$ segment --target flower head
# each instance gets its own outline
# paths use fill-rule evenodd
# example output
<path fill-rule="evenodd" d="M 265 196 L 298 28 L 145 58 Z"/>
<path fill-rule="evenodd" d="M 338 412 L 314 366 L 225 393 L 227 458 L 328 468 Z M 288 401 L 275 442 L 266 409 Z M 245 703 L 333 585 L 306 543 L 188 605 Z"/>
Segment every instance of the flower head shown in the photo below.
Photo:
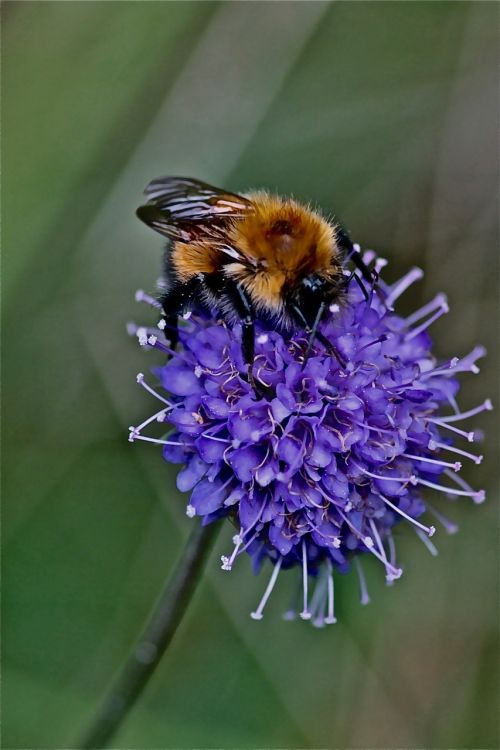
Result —
<path fill-rule="evenodd" d="M 169 354 L 167 363 L 154 371 L 160 385 L 153 389 L 140 374 L 137 381 L 161 402 L 160 411 L 130 431 L 130 440 L 146 440 L 161 445 L 165 461 L 184 464 L 177 477 L 178 489 L 191 494 L 185 511 L 189 517 L 200 516 L 205 524 L 225 515 L 235 524 L 234 549 L 222 558 L 222 570 L 230 570 L 242 552 L 249 552 L 257 569 L 268 558 L 273 565 L 270 581 L 252 617 L 259 620 L 281 569 L 299 567 L 302 582 L 300 616 L 319 626 L 336 621 L 334 609 L 334 572 L 347 572 L 353 564 L 359 576 L 362 603 L 369 601 L 360 560 L 368 554 L 378 559 L 389 584 L 401 576 L 393 531 L 402 522 L 409 524 L 434 554 L 436 549 L 430 539 L 436 530 L 428 519 L 439 521 L 450 534 L 458 528 L 426 500 L 432 490 L 452 499 L 461 496 L 481 504 L 485 492 L 472 489 L 458 474 L 463 459 L 479 463 L 482 457 L 455 445 L 455 441 L 475 442 L 475 434 L 456 425 L 492 406 L 490 401 L 462 414 L 456 400 L 459 372 L 478 372 L 476 362 L 485 352 L 481 346 L 462 358 L 439 363 L 432 353 L 428 327 L 449 309 L 443 294 L 404 319 L 393 312 L 393 305 L 408 286 L 423 275 L 420 269 L 413 269 L 392 287 L 380 282 L 380 296 L 372 291 L 367 302 L 358 287 L 352 284 L 345 305 L 332 305 L 320 328 L 340 357 L 316 341 L 306 362 L 307 336 L 299 330 L 290 336 L 261 326 L 257 334 L 254 374 L 263 391 L 257 394 L 248 382 L 241 351 L 239 326 L 230 327 L 208 315 L 194 314 L 181 326 L 179 350 L 171 351 L 163 321 L 156 330 L 133 327 L 141 343 Z M 168 435 L 161 438 L 149 437 L 142 431 L 155 420 L 169 425 Z M 156 303 L 141 292 L 139 298 Z M 365 262 L 374 258 L 373 254 L 365 254 Z"/>

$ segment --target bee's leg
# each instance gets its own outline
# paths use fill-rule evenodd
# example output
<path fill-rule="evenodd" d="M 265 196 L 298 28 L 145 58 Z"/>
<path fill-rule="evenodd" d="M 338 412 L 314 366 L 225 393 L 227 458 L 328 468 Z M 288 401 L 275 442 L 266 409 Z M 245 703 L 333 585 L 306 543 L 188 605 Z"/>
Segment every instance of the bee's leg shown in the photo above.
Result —
<path fill-rule="evenodd" d="M 204 274 L 201 288 L 204 289 L 225 318 L 237 317 L 242 327 L 242 351 L 244 362 L 247 367 L 248 380 L 254 390 L 260 395 L 253 373 L 253 368 L 255 341 L 254 313 L 250 299 L 242 284 L 226 277 L 220 271 L 208 274 Z"/>
<path fill-rule="evenodd" d="M 342 228 L 338 226 L 336 234 L 337 243 L 346 255 L 346 260 L 351 260 L 360 272 L 363 279 L 375 292 L 382 303 L 387 308 L 384 294 L 378 283 L 379 276 L 377 272 L 369 268 L 363 260 L 361 252 L 355 248 L 347 232 Z M 365 300 L 369 301 L 369 296 L 365 287 L 362 281 L 353 271 L 347 280 L 347 285 L 354 278 L 362 292 Z"/>
<path fill-rule="evenodd" d="M 299 306 L 294 303 L 291 307 L 291 311 L 297 323 L 303 328 L 309 337 L 308 344 L 304 358 L 302 369 L 306 366 L 315 337 L 323 344 L 329 353 L 335 356 L 341 367 L 345 367 L 346 363 L 343 357 L 337 349 L 318 329 L 319 324 L 324 313 L 325 305 L 323 302 L 319 309 L 314 322 L 313 327 L 311 327 Z"/>
<path fill-rule="evenodd" d="M 259 396 L 261 395 L 261 389 L 256 382 L 253 372 L 253 368 L 255 353 L 255 325 L 254 312 L 249 297 L 241 283 L 237 283 L 233 288 L 232 300 L 235 310 L 239 316 L 242 327 L 242 350 L 243 358 L 247 368 L 247 374 L 250 385 Z"/>
<path fill-rule="evenodd" d="M 163 319 L 165 323 L 164 331 L 167 339 L 169 340 L 171 349 L 175 349 L 179 339 L 178 322 L 178 318 L 189 304 L 193 300 L 200 287 L 200 279 L 196 277 L 184 283 L 176 283 L 167 291 L 163 293 L 159 300 L 163 310 Z"/>
<path fill-rule="evenodd" d="M 346 260 L 351 260 L 361 273 L 366 282 L 371 285 L 377 280 L 377 274 L 370 270 L 363 260 L 360 251 L 355 248 L 347 232 L 341 227 L 337 227 L 336 234 L 337 243 L 346 256 Z"/>
<path fill-rule="evenodd" d="M 356 273 L 356 269 L 353 269 L 345 281 L 345 285 L 347 289 L 352 280 L 355 280 L 358 286 L 361 290 L 363 295 L 366 302 L 369 302 L 370 297 L 363 282 Z"/>

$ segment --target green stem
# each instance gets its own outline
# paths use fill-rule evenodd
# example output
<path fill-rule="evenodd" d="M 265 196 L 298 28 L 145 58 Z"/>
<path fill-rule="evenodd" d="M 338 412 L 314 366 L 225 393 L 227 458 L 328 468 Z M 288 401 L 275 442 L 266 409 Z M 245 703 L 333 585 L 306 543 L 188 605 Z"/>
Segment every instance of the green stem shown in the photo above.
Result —
<path fill-rule="evenodd" d="M 85 750 L 91 748 L 103 748 L 108 740 L 113 737 L 122 724 L 145 687 L 171 641 L 184 615 L 202 573 L 203 567 L 221 523 L 213 523 L 204 527 L 198 524 L 192 531 L 177 565 L 149 618 L 135 647 L 120 671 L 87 730 L 76 747 Z"/>

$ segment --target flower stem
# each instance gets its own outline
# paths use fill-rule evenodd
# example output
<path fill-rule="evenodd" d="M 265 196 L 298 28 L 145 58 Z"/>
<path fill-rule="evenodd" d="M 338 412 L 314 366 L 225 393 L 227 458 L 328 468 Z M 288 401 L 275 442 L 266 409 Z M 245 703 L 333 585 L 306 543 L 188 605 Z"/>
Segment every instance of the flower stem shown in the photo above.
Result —
<path fill-rule="evenodd" d="M 176 567 L 154 607 L 132 652 L 120 670 L 87 730 L 76 747 L 85 750 L 91 748 L 103 748 L 108 740 L 112 738 L 125 720 L 136 701 L 144 689 L 170 643 L 183 617 L 198 583 L 213 542 L 221 523 L 213 523 L 204 527 L 198 524 L 191 533 Z"/>

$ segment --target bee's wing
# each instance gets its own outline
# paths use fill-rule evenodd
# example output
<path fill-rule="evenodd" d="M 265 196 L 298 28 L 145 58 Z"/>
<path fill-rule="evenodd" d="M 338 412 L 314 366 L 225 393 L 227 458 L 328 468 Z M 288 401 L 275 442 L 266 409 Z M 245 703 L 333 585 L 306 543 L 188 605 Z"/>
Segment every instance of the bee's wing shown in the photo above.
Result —
<path fill-rule="evenodd" d="M 138 217 L 158 232 L 172 239 L 186 242 L 193 241 L 203 242 L 223 239 L 224 220 L 242 217 L 252 209 L 252 202 L 241 196 L 219 189 L 200 181 L 188 178 L 176 177 L 164 177 L 153 180 L 146 188 L 147 203 L 137 210 Z"/>

